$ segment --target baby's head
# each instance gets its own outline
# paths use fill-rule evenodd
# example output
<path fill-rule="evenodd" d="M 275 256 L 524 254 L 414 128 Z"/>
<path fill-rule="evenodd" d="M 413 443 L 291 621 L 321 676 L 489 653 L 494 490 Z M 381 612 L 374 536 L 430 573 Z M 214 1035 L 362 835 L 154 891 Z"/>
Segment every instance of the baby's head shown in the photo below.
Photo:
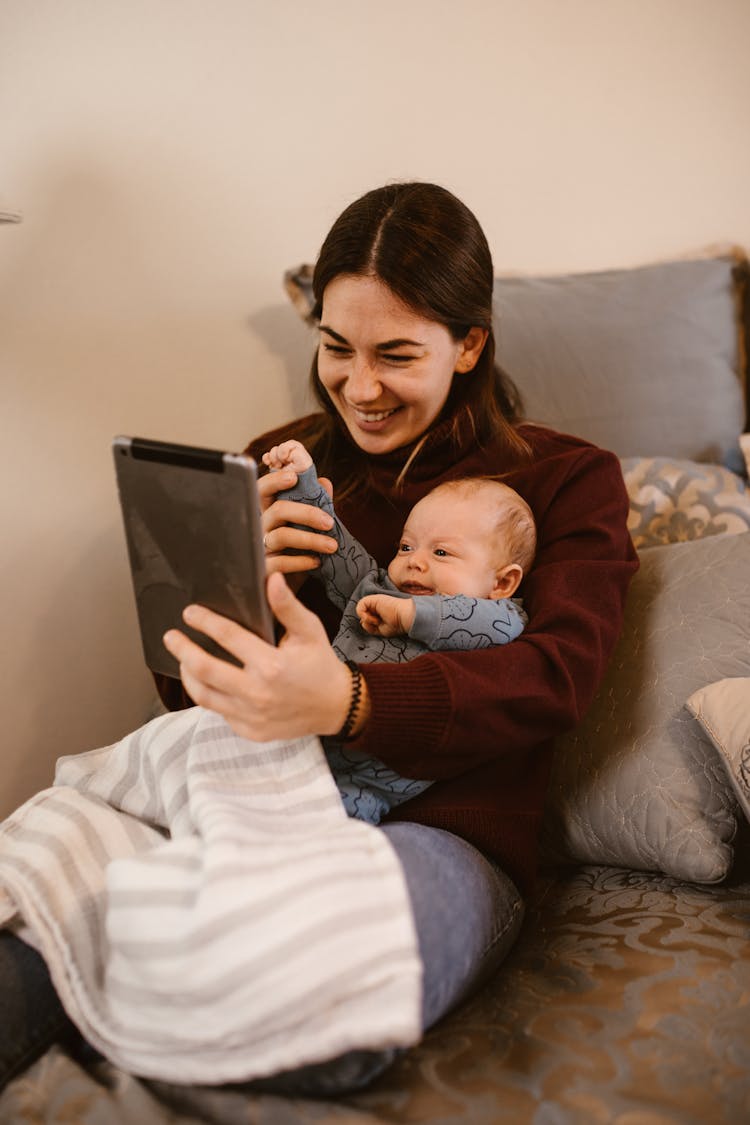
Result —
<path fill-rule="evenodd" d="M 499 481 L 486 478 L 466 478 L 438 486 L 414 506 L 407 519 L 396 555 L 388 567 L 389 576 L 399 590 L 411 595 L 432 594 L 462 594 L 469 597 L 499 599 L 512 596 L 533 561 L 536 544 L 535 524 L 530 508 L 517 492 Z"/>

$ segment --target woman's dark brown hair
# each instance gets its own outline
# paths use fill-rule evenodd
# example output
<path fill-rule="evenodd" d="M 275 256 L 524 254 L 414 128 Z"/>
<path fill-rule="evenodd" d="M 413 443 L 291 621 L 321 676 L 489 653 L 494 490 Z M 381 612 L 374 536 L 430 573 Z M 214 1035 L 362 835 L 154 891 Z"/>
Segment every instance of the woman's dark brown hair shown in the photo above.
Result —
<path fill-rule="evenodd" d="M 522 411 L 520 395 L 510 379 L 496 363 L 492 314 L 493 268 L 489 245 L 474 214 L 451 192 L 429 182 L 396 183 L 372 190 L 346 208 L 333 225 L 322 246 L 313 274 L 314 316 L 319 321 L 325 287 L 340 275 L 374 276 L 383 281 L 411 310 L 446 327 L 457 343 L 475 326 L 488 330 L 487 342 L 474 369 L 455 381 L 442 416 L 453 419 L 456 439 L 467 421 L 479 443 L 502 438 L 519 457 L 527 453 L 527 446 L 514 427 Z M 359 456 L 338 421 L 337 412 L 319 378 L 316 353 L 311 370 L 312 390 L 324 413 L 306 438 L 322 472 L 336 464 L 339 496 L 342 467 L 347 485 L 365 477 L 366 454 Z M 419 442 L 407 464 L 419 454 Z"/>

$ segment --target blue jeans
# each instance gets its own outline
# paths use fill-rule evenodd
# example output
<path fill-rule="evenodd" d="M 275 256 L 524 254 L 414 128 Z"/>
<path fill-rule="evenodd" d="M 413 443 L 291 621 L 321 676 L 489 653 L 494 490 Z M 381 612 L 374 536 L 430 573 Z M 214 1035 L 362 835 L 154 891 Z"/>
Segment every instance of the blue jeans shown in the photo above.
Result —
<path fill-rule="evenodd" d="M 447 832 L 408 822 L 382 826 L 403 866 L 409 892 L 424 970 L 422 1020 L 426 1030 L 494 973 L 519 933 L 524 905 L 513 883 L 470 844 Z M 43 959 L 35 951 L 7 931 L 0 931 L 0 1089 L 58 1040 L 75 1054 L 90 1051 L 64 1012 L 53 987 Z M 389 1066 L 400 1052 L 396 1050 L 352 1051 L 339 1058 L 247 1084 L 250 1090 L 300 1096 L 334 1096 L 363 1087 Z"/>

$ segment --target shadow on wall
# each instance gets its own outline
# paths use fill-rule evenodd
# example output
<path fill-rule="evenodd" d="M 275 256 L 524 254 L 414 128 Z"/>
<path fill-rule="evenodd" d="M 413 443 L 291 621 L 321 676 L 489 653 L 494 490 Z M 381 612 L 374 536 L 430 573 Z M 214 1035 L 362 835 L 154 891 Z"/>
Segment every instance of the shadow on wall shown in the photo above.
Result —
<path fill-rule="evenodd" d="M 58 565 L 53 578 L 37 552 L 24 551 L 21 559 L 10 560 L 12 567 L 24 563 L 28 578 L 26 584 L 36 589 L 32 611 L 12 639 L 12 676 L 16 685 L 25 685 L 11 708 L 6 709 L 5 745 L 0 816 L 4 816 L 29 794 L 52 784 L 55 760 L 60 756 L 80 753 L 112 742 L 149 717 L 156 695 L 151 675 L 145 668 L 121 529 L 114 521 L 104 529 L 94 529 L 78 557 L 71 561 L 62 551 L 57 551 Z"/>
<path fill-rule="evenodd" d="M 317 407 L 309 387 L 309 371 L 317 341 L 315 330 L 303 323 L 291 304 L 263 307 L 247 317 L 247 323 L 273 354 L 279 358 L 284 367 L 292 411 L 290 419 L 315 411 Z"/>
<path fill-rule="evenodd" d="M 117 179 L 113 173 L 95 168 L 87 157 L 78 161 L 74 153 L 67 153 L 58 160 L 49 159 L 29 173 L 24 202 L 24 221 L 18 232 L 18 253 L 12 256 L 13 271 L 3 295 L 4 305 L 11 301 L 22 311 L 31 304 L 48 315 L 69 315 L 74 311 L 94 319 L 105 311 L 147 307 L 148 298 L 161 292 L 159 273 L 165 256 L 154 239 L 149 238 L 155 223 L 149 199 L 144 199 L 135 181 L 130 185 Z"/>
<path fill-rule="evenodd" d="M 146 436 L 235 448 L 269 426 L 309 409 L 304 385 L 313 343 L 291 306 L 280 303 L 245 316 L 243 273 L 231 291 L 220 249 L 207 225 L 186 238 L 189 215 L 167 208 L 168 181 L 138 167 L 121 180 L 75 164 L 69 153 L 62 168 L 47 161 L 27 183 L 23 224 L 3 226 L 0 247 L 0 341 L 2 380 L 0 434 L 8 472 L 0 496 L 4 529 L 1 602 L 5 631 L 0 673 L 0 708 L 4 717 L 4 751 L 0 790 L 1 816 L 52 779 L 55 758 L 111 742 L 144 719 L 154 692 L 140 650 L 112 469 L 109 443 L 116 432 L 146 432 Z"/>
<path fill-rule="evenodd" d="M 92 462 L 114 433 L 129 429 L 174 440 L 236 448 L 260 431 L 308 408 L 304 387 L 313 345 L 292 310 L 280 304 L 245 315 L 241 301 L 249 281 L 257 292 L 282 290 L 282 270 L 270 282 L 262 275 L 246 278 L 230 253 L 228 263 L 213 229 L 211 212 L 199 211 L 188 193 L 175 192 L 174 175 L 164 168 L 164 159 L 145 148 L 140 162 L 118 178 L 113 166 L 94 167 L 68 152 L 57 163 L 48 159 L 28 176 L 23 225 L 4 227 L 0 268 L 0 342 L 6 359 L 3 366 L 4 393 L 12 398 L 16 415 L 25 409 L 27 429 L 41 445 L 75 438 Z M 206 410 L 208 396 L 213 396 L 214 409 Z"/>

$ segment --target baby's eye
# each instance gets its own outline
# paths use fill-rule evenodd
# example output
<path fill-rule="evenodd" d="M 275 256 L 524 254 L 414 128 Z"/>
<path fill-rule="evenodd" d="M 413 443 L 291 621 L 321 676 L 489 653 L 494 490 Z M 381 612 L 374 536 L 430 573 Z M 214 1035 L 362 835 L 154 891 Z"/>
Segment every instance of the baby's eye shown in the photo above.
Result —
<path fill-rule="evenodd" d="M 434 554 L 438 557 L 447 557 L 448 553 L 445 549 L 441 548 L 434 548 Z"/>
<path fill-rule="evenodd" d="M 403 542 L 399 544 L 399 553 L 408 553 L 411 549 L 410 545 Z"/>

